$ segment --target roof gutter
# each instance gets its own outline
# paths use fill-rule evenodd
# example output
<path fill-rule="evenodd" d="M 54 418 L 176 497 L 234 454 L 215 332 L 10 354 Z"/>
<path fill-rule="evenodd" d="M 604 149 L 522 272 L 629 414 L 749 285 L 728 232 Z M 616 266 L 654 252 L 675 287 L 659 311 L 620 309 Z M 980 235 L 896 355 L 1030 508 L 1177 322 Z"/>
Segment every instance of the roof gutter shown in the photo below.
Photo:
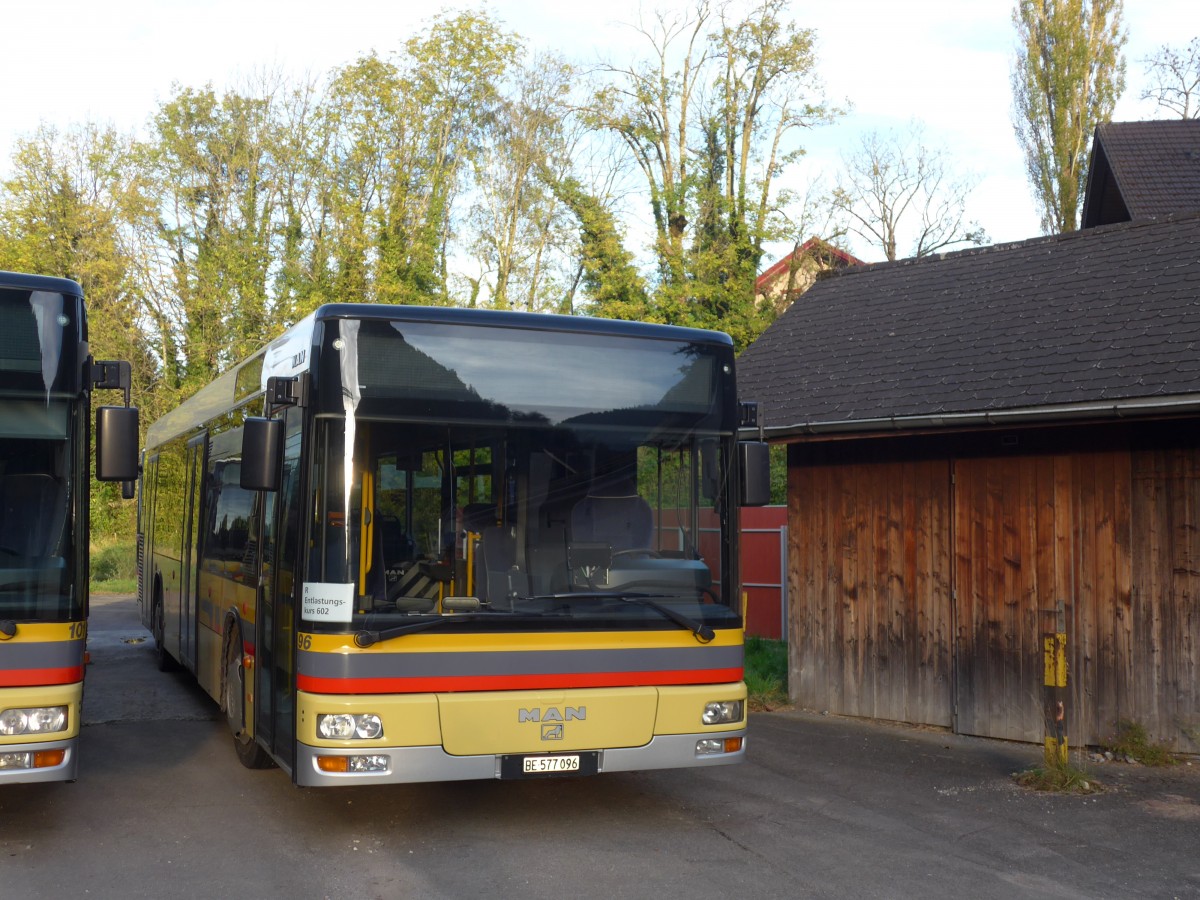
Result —
<path fill-rule="evenodd" d="M 814 436 L 862 433 L 896 433 L 937 429 L 951 430 L 969 428 L 1014 426 L 1029 423 L 1040 423 L 1086 419 L 1115 419 L 1200 413 L 1200 394 L 1189 394 L 1160 399 L 1146 398 L 995 410 L 825 421 L 808 421 L 785 425 L 770 425 L 754 430 L 767 438 L 800 435 Z"/>

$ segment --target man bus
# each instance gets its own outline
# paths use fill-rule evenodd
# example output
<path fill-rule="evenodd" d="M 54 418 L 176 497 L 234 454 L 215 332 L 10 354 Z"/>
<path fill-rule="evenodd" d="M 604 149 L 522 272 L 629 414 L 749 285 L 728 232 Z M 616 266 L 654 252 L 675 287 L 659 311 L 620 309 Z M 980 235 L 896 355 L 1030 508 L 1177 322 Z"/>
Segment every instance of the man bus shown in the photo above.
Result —
<path fill-rule="evenodd" d="M 84 300 L 79 284 L 65 279 L 0 272 L 0 783 L 72 780 L 76 777 L 88 601 L 88 519 L 90 452 L 89 407 L 93 387 L 124 388 L 126 407 L 104 407 L 97 411 L 97 478 L 133 484 L 137 476 L 137 415 L 128 405 L 129 363 L 94 362 L 89 355 Z"/>
<path fill-rule="evenodd" d="M 766 503 L 765 444 L 739 443 L 732 342 L 725 334 L 607 320 L 470 310 L 344 304 L 322 307 L 149 427 L 141 483 L 141 613 L 156 639 L 161 665 L 186 667 L 225 711 L 240 761 L 253 768 L 278 763 L 300 786 L 548 776 L 740 762 L 745 752 L 746 709 L 736 540 L 738 503 Z"/>

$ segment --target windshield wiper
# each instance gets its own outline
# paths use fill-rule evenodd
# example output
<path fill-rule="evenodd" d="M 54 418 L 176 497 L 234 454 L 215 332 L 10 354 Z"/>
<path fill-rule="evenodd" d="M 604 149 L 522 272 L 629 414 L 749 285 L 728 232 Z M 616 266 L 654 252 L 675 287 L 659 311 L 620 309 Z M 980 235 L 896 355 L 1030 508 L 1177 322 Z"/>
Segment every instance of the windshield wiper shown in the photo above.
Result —
<path fill-rule="evenodd" d="M 408 634 L 415 633 L 440 627 L 450 621 L 459 620 L 477 620 L 480 616 L 470 613 L 447 616 L 441 616 L 377 631 L 363 630 L 356 632 L 353 639 L 356 646 L 363 648 L 369 647 L 378 642 L 385 641 Z"/>
<path fill-rule="evenodd" d="M 661 603 L 656 600 L 669 595 L 658 594 L 606 591 L 580 591 L 522 597 L 518 599 L 535 601 L 544 600 L 562 601 L 574 599 L 612 599 L 646 607 L 693 633 L 695 637 L 703 643 L 711 642 L 715 637 L 715 630 L 710 626 Z"/>
<path fill-rule="evenodd" d="M 409 634 L 434 629 L 453 621 L 480 621 L 501 618 L 507 622 L 515 619 L 540 618 L 549 617 L 548 613 L 502 613 L 490 610 L 471 613 L 459 613 L 451 615 L 439 615 L 435 617 L 376 631 L 368 630 L 361 630 L 355 633 L 353 639 L 356 646 L 363 648 L 369 647 L 376 643 Z"/>

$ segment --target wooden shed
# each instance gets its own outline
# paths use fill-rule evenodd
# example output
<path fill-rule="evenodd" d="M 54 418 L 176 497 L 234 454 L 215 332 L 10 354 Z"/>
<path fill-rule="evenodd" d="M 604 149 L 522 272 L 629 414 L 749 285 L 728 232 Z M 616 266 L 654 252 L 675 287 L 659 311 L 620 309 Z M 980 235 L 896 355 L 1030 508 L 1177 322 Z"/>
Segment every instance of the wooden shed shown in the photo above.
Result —
<path fill-rule="evenodd" d="M 789 506 L 790 690 L 803 708 L 953 728 L 963 733 L 1029 741 L 1043 740 L 1044 634 L 1066 628 L 1069 665 L 1067 721 L 1071 745 L 1101 743 L 1123 719 L 1137 722 L 1179 751 L 1200 752 L 1200 214 L 1145 219 L 937 257 L 850 268 L 819 281 L 742 356 L 739 391 L 759 403 L 768 439 L 788 444 Z"/>

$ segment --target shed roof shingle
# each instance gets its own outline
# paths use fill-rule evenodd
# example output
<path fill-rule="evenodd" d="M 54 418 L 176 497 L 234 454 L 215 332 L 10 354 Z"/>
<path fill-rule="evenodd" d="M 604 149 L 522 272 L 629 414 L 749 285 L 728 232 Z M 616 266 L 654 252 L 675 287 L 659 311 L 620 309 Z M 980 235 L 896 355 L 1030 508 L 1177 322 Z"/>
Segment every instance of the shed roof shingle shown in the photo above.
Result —
<path fill-rule="evenodd" d="M 760 402 L 768 431 L 780 434 L 834 426 L 865 430 L 882 420 L 1045 408 L 1074 404 L 1200 394 L 1200 214 L 1140 221 L 933 257 L 850 268 L 820 281 L 760 337 L 740 358 L 739 395 Z"/>

